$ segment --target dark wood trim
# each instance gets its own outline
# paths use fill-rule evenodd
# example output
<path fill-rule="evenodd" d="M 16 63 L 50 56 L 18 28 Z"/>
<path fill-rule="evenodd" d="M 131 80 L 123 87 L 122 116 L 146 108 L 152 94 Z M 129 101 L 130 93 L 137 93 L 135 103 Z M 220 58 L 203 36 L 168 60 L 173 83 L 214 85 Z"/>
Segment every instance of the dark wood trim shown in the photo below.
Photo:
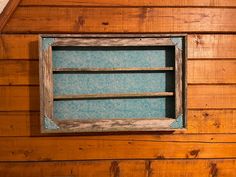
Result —
<path fill-rule="evenodd" d="M 15 11 L 17 7 L 21 1 L 22 0 L 9 0 L 8 4 L 6 6 L 0 15 L 0 32 L 1 34 L 3 30 L 8 21 Z"/>

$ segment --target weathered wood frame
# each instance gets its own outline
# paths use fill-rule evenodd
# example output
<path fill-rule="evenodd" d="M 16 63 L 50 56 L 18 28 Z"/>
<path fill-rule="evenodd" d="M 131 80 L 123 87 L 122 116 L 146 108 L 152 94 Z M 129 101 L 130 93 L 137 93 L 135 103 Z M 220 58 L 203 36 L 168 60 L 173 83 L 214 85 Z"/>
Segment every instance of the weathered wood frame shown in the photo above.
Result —
<path fill-rule="evenodd" d="M 39 35 L 39 41 L 40 59 L 39 63 L 40 79 L 40 107 L 41 129 L 41 133 L 50 133 L 81 132 L 94 132 L 127 131 L 172 131 L 186 128 L 187 105 L 186 101 L 187 89 L 186 74 L 187 70 L 187 66 L 186 62 L 187 58 L 187 51 L 186 49 L 187 43 L 185 34 L 170 35 L 144 34 L 94 34 L 72 35 L 67 35 Z M 166 68 L 153 68 L 156 70 L 175 70 L 175 111 L 176 117 L 172 119 L 170 118 L 146 119 L 113 119 L 91 120 L 58 120 L 53 115 L 53 99 L 69 99 L 92 98 L 105 98 L 128 97 L 146 97 L 158 96 L 158 93 L 156 94 L 148 93 L 144 93 L 144 95 L 134 94 L 129 95 L 123 94 L 113 95 L 115 94 L 96 95 L 79 95 L 81 96 L 70 95 L 66 98 L 62 97 L 53 97 L 53 72 L 68 71 L 87 71 L 87 70 L 62 68 L 53 70 L 52 65 L 52 46 L 167 46 L 171 46 L 175 48 L 175 68 L 170 67 Z M 174 95 L 169 92 L 161 92 L 159 96 L 169 96 Z M 101 71 L 106 71 L 106 68 L 98 69 L 97 68 L 88 70 L 94 72 Z M 125 71 L 126 69 L 122 68 L 118 68 L 113 71 Z M 179 41 L 175 41 L 176 36 L 182 39 Z M 43 45 L 43 40 L 48 40 L 47 43 Z M 143 70 L 142 68 L 136 68 L 132 70 Z M 144 70 L 153 70 L 149 68 L 144 68 Z"/>

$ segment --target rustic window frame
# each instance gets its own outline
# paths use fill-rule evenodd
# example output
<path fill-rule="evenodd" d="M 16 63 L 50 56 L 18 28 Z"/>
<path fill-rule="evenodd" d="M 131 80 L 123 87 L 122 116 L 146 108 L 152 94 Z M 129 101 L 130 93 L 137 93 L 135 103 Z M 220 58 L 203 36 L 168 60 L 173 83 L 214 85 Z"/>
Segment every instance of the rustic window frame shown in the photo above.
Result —
<path fill-rule="evenodd" d="M 39 48 L 40 58 L 39 62 L 40 84 L 40 108 L 41 130 L 42 133 L 54 133 L 77 132 L 111 132 L 118 131 L 173 131 L 186 128 L 187 106 L 186 96 L 187 94 L 187 84 L 186 80 L 187 66 L 186 62 L 187 60 L 187 40 L 185 34 L 170 35 L 144 34 L 93 34 L 71 35 L 54 35 L 51 34 L 47 35 L 39 35 Z M 175 68 L 174 66 L 175 74 L 175 113 L 176 117 L 172 119 L 167 118 L 165 119 L 106 119 L 86 121 L 84 120 L 58 120 L 53 117 L 53 79 L 52 56 L 52 47 L 56 46 L 162 46 L 166 47 L 171 46 L 175 48 Z M 178 37 L 182 39 L 179 41 L 174 39 Z M 46 44 L 43 43 L 43 40 L 47 40 Z M 138 95 L 130 95 L 134 97 Z"/>

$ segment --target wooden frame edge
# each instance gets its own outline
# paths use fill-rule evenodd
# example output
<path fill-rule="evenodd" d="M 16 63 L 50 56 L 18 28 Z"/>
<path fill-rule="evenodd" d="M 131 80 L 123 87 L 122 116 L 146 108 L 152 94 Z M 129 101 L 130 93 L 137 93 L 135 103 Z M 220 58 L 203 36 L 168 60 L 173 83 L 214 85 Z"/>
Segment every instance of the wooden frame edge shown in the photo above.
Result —
<path fill-rule="evenodd" d="M 121 129 L 116 132 L 129 131 L 176 131 L 180 130 L 182 133 L 186 128 L 187 104 L 186 100 L 187 98 L 187 82 L 186 78 L 187 74 L 187 63 L 187 50 L 186 52 L 187 46 L 187 35 L 185 34 L 173 34 L 169 35 L 155 34 L 145 34 L 147 35 L 141 34 L 131 34 L 133 35 L 127 34 L 115 34 L 117 35 L 111 34 L 102 35 L 98 34 L 72 35 L 59 34 L 55 35 L 47 34 L 41 34 L 43 35 L 39 35 L 40 40 L 40 65 L 39 63 L 40 71 L 40 84 L 42 85 L 41 79 L 43 78 L 42 73 L 43 73 L 42 60 L 43 59 L 42 52 L 42 39 L 45 38 L 78 38 L 93 38 L 97 37 L 108 38 L 113 38 L 111 37 L 119 38 L 123 37 L 124 38 L 136 38 L 141 37 L 141 38 L 145 37 L 149 38 L 154 37 L 159 37 L 159 38 L 163 37 L 167 38 L 168 37 L 183 37 L 182 41 L 184 46 L 183 45 L 184 52 L 182 58 L 183 61 L 182 66 L 185 71 L 183 71 L 182 80 L 183 80 L 182 85 L 183 83 L 183 92 L 182 94 L 184 102 L 183 105 L 183 114 L 184 114 L 182 122 L 182 127 L 178 128 L 170 126 L 172 124 L 169 124 L 169 127 L 159 127 L 151 128 L 149 127 L 141 129 L 142 128 L 131 128 L 129 129 L 127 128 L 123 130 Z M 51 126 L 55 129 L 46 129 L 45 124 L 45 117 L 41 114 L 42 110 L 41 110 L 43 106 L 40 98 L 40 112 L 41 126 L 41 132 L 44 133 L 60 133 L 93 132 L 111 132 L 115 130 L 109 129 L 102 129 L 94 131 L 83 129 L 85 130 L 81 130 L 78 128 L 73 128 L 73 130 L 69 130 L 64 127 L 65 121 L 59 121 L 53 118 L 48 117 L 51 124 Z M 40 87 L 40 96 L 44 96 L 41 94 L 44 94 L 44 90 Z M 53 46 L 57 46 L 58 42 L 58 41 L 54 42 L 50 45 Z M 176 123 L 175 122 L 176 119 L 173 119 L 172 123 Z M 170 44 L 166 46 L 176 46 L 174 45 L 175 44 L 171 45 Z M 77 121 L 77 122 L 81 124 L 82 123 L 81 121 Z M 143 121 L 143 118 L 139 120 Z M 104 118 L 103 121 L 105 120 Z"/>

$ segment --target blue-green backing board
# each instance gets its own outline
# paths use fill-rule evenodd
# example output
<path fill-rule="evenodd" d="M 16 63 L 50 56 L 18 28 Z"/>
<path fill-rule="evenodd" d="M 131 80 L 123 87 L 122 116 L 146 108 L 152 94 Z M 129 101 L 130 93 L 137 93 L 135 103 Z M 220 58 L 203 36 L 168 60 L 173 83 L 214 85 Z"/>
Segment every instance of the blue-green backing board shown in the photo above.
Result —
<path fill-rule="evenodd" d="M 53 78 L 54 92 L 54 96 L 60 95 L 77 94 L 90 94 L 113 93 L 131 93 L 154 92 L 174 92 L 175 81 L 174 80 L 174 71 L 159 71 L 139 72 L 108 72 L 84 73 L 80 72 L 68 73 L 54 73 Z M 173 47 L 53 47 L 52 58 L 53 56 L 53 68 L 137 68 L 174 67 L 175 53 Z M 61 120 L 68 119 L 95 119 L 134 118 L 154 118 L 175 117 L 175 105 L 174 96 L 169 97 L 141 98 L 116 98 L 80 100 L 54 100 L 54 117 Z"/>

